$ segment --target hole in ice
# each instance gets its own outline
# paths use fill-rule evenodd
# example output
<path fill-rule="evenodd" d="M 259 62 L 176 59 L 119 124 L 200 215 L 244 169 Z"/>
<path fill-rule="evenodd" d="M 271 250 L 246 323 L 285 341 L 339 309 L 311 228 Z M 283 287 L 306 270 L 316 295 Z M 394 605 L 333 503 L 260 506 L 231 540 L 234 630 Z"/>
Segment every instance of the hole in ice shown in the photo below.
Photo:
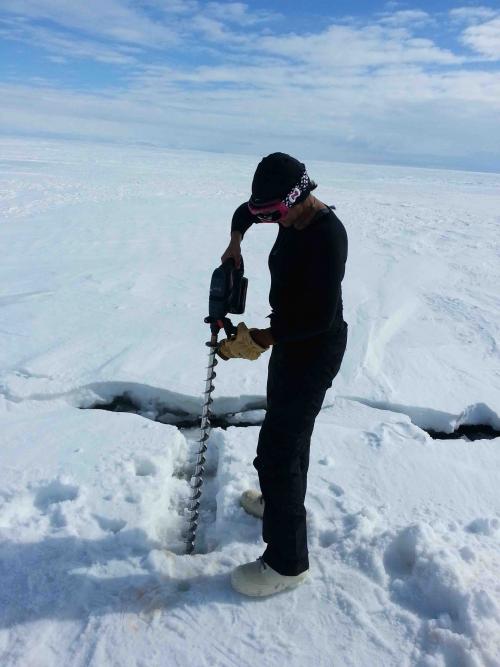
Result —
<path fill-rule="evenodd" d="M 423 429 L 434 439 L 454 439 L 467 438 L 468 440 L 491 439 L 500 437 L 500 431 L 487 424 L 480 424 L 476 425 L 470 424 L 462 424 L 456 429 L 452 433 L 448 433 L 431 429 Z"/>
<path fill-rule="evenodd" d="M 414 425 L 426 432 L 431 438 L 441 440 L 465 438 L 469 440 L 488 439 L 500 438 L 500 416 L 486 404 L 480 403 L 469 405 L 458 416 L 431 408 L 397 404 L 381 401 L 375 401 L 356 396 L 343 396 L 343 398 L 357 402 L 372 408 L 406 415 Z"/>
<path fill-rule="evenodd" d="M 80 409 L 96 409 L 118 412 L 134 413 L 157 422 L 174 425 L 181 429 L 197 428 L 200 424 L 201 404 L 200 399 L 163 389 L 135 383 L 111 382 L 92 384 L 78 391 L 77 398 Z M 470 440 L 500 438 L 500 417 L 485 404 L 479 403 L 468 406 L 459 416 L 430 408 L 375 401 L 356 396 L 338 396 L 376 409 L 399 413 L 407 415 L 413 424 L 429 434 L 432 438 L 441 440 L 466 438 Z M 252 396 L 216 398 L 211 408 L 211 426 L 225 429 L 231 426 L 245 427 L 262 424 L 265 416 L 266 404 L 266 397 Z"/>
<path fill-rule="evenodd" d="M 200 423 L 201 403 L 191 398 L 188 400 L 192 405 L 192 412 L 179 407 L 179 398 L 172 393 L 172 401 L 168 402 L 168 395 L 163 399 L 163 394 L 170 394 L 164 390 L 158 390 L 158 398 L 153 397 L 149 388 L 143 388 L 141 396 L 141 390 L 136 389 L 132 392 L 126 390 L 114 396 L 95 400 L 89 405 L 80 406 L 81 409 L 95 409 L 116 412 L 134 413 L 157 422 L 176 426 L 180 429 L 187 429 L 199 427 Z M 262 424 L 265 416 L 266 399 L 257 397 L 242 397 L 237 399 L 227 398 L 216 399 L 215 403 L 220 405 L 222 409 L 218 412 L 212 405 L 212 416 L 210 420 L 212 427 L 217 427 L 225 429 L 231 426 L 239 426 L 244 427 Z M 224 407 L 234 407 L 238 408 L 224 411 Z M 95 385 L 92 390 L 97 394 Z"/>
<path fill-rule="evenodd" d="M 134 403 L 124 396 L 114 398 L 110 403 L 104 404 L 95 404 L 85 409 L 98 409 L 116 412 L 124 412 L 137 414 L 161 423 L 174 425 L 181 429 L 191 429 L 199 426 L 200 420 L 200 415 L 180 415 L 171 411 L 166 411 L 159 414 L 153 411 L 144 411 L 140 405 Z M 251 410 L 236 412 L 229 412 L 225 414 L 213 414 L 210 420 L 211 426 L 226 429 L 230 426 L 236 426 L 243 427 L 259 425 L 263 422 L 265 414 L 265 409 L 257 410 L 249 409 Z"/>

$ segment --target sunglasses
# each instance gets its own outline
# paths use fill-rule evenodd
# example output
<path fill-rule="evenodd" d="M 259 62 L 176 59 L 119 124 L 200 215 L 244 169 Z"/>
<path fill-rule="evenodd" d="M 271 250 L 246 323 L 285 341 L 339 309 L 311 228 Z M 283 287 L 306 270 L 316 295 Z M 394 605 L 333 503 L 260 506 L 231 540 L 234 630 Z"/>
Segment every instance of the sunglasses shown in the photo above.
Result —
<path fill-rule="evenodd" d="M 248 207 L 251 213 L 257 217 L 262 222 L 279 222 L 288 216 L 289 208 L 283 201 L 277 200 L 276 201 L 267 203 L 263 206 L 255 206 L 249 202 Z"/>

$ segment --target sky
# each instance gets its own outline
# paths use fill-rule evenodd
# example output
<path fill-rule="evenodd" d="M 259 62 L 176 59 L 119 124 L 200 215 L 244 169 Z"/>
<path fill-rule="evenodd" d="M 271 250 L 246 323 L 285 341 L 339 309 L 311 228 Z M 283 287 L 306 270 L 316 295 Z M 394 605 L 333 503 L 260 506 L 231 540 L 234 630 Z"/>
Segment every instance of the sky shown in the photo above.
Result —
<path fill-rule="evenodd" d="M 181 0 L 1 0 L 0 7 L 0 131 L 3 136 L 28 136 L 148 144 L 157 146 L 259 155 L 279 150 L 307 159 L 384 164 L 395 164 L 500 172 L 500 0 L 483 4 L 442 0 L 416 2 L 259 0 L 251 3 Z"/>

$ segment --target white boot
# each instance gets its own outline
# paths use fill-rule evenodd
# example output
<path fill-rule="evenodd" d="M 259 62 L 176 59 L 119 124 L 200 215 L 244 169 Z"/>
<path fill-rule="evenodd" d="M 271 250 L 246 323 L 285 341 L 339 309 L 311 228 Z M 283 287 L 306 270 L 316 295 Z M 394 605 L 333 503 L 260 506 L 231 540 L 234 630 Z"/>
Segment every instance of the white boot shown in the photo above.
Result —
<path fill-rule="evenodd" d="M 261 492 L 253 489 L 245 491 L 240 498 L 240 503 L 246 512 L 258 518 L 263 518 L 264 510 L 264 500 Z"/>
<path fill-rule="evenodd" d="M 308 577 L 308 570 L 296 576 L 291 576 L 281 575 L 264 562 L 261 556 L 257 561 L 244 564 L 234 569 L 231 575 L 231 582 L 234 589 L 240 593 L 253 597 L 263 597 L 294 588 L 303 582 Z"/>

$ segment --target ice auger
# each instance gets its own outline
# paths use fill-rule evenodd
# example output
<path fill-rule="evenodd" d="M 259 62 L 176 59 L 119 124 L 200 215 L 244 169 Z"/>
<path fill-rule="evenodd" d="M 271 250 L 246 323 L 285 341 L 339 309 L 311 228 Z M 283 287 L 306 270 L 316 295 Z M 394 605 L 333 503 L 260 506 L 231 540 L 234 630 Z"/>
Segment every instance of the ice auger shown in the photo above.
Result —
<path fill-rule="evenodd" d="M 228 338 L 236 332 L 236 327 L 227 316 L 228 313 L 237 314 L 243 314 L 245 307 L 248 279 L 244 277 L 244 263 L 241 257 L 240 268 L 236 268 L 234 260 L 230 258 L 213 271 L 210 287 L 209 300 L 209 314 L 203 321 L 211 326 L 211 340 L 205 343 L 209 348 L 207 373 L 201 419 L 199 446 L 190 483 L 191 495 L 188 506 L 189 521 L 186 533 L 186 554 L 192 554 L 195 548 L 196 534 L 198 524 L 200 501 L 202 491 L 205 456 L 211 425 L 210 419 L 212 415 L 209 407 L 213 401 L 211 394 L 214 389 L 213 381 L 216 376 L 214 369 L 218 362 L 215 356 L 218 345 L 218 333 L 223 328 Z"/>

